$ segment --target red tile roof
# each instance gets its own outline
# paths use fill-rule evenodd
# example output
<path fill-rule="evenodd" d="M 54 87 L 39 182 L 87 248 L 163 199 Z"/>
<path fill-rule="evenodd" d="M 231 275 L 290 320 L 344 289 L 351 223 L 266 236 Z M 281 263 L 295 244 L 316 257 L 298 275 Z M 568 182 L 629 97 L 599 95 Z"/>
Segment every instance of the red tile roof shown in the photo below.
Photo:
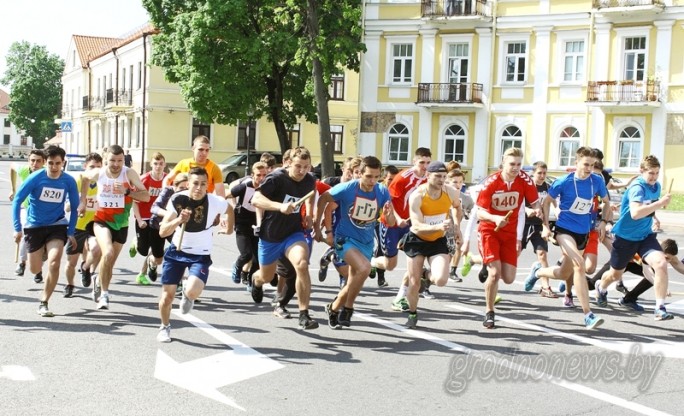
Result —
<path fill-rule="evenodd" d="M 82 67 L 85 68 L 90 61 L 110 53 L 112 49 L 119 48 L 129 43 L 142 37 L 146 34 L 155 34 L 160 32 L 151 23 L 148 23 L 135 29 L 126 34 L 116 38 L 73 35 L 76 46 Z"/>
<path fill-rule="evenodd" d="M 10 101 L 10 98 L 8 93 L 1 89 L 0 90 L 0 113 L 5 114 L 9 114 L 9 109 L 8 105 Z"/>

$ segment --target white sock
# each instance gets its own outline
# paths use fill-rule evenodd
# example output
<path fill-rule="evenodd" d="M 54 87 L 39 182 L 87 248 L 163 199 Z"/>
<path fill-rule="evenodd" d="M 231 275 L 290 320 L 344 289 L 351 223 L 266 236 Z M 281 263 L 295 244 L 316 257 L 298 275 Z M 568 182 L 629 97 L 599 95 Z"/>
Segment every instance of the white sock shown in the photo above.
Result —
<path fill-rule="evenodd" d="M 377 269 L 378 265 L 377 262 L 377 258 L 373 257 L 372 259 L 371 257 L 370 263 L 371 267 L 376 267 Z"/>
<path fill-rule="evenodd" d="M 663 299 L 656 299 L 655 307 L 656 311 L 658 308 L 659 310 L 661 306 L 664 307 L 665 305 L 665 300 Z"/>
<path fill-rule="evenodd" d="M 101 296 L 101 297 L 104 296 L 109 296 L 109 292 L 107 291 L 102 291 Z"/>
<path fill-rule="evenodd" d="M 408 286 L 403 286 L 403 285 L 399 288 L 396 298 L 395 296 L 395 301 L 397 301 L 405 297 L 408 291 Z"/>

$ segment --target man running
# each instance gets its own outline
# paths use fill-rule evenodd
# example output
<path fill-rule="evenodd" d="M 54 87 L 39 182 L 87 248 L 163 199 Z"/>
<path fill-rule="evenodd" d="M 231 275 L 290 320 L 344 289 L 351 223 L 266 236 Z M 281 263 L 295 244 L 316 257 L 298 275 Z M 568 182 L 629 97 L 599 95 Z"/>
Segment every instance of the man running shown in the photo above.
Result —
<path fill-rule="evenodd" d="M 225 197 L 225 187 L 223 180 L 221 169 L 208 157 L 211 149 L 210 140 L 206 136 L 200 135 L 193 140 L 193 157 L 181 160 L 176 164 L 172 170 L 166 177 L 166 184 L 171 185 L 176 175 L 180 172 L 188 173 L 192 167 L 202 167 L 207 171 L 208 177 L 208 193 L 214 193 L 219 196 Z"/>

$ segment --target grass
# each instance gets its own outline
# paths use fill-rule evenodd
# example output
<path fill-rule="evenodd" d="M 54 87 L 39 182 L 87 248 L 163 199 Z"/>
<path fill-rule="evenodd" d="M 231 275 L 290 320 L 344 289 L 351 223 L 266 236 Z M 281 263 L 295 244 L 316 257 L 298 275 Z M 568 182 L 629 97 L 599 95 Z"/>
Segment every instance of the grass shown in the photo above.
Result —
<path fill-rule="evenodd" d="M 666 210 L 671 211 L 684 211 L 684 194 L 673 194 L 670 203 L 666 209 Z"/>

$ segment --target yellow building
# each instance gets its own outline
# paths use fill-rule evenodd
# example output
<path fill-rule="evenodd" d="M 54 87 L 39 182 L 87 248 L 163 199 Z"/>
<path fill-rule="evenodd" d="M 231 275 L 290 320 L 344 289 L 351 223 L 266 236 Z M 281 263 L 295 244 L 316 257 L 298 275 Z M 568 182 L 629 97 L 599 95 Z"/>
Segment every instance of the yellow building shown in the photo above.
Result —
<path fill-rule="evenodd" d="M 141 171 L 146 170 L 144 164 L 154 152 L 161 152 L 169 164 L 175 164 L 178 160 L 189 157 L 192 139 L 200 133 L 210 138 L 212 145 L 211 159 L 218 163 L 237 152 L 247 149 L 247 122 L 234 126 L 205 123 L 193 117 L 181 96 L 179 87 L 166 81 L 162 69 L 151 62 L 153 44 L 152 39 L 157 32 L 148 24 L 120 38 L 109 38 L 73 35 L 65 61 L 65 71 L 63 77 L 63 104 L 61 121 L 71 121 L 71 132 L 62 132 L 64 149 L 69 153 L 83 154 L 93 151 L 99 151 L 114 143 L 130 150 L 136 168 Z M 356 137 L 358 125 L 358 73 L 346 72 L 334 78 L 330 90 L 330 105 L 331 129 L 337 159 L 356 154 Z M 251 122 L 251 147 L 252 151 L 279 151 L 280 147 L 273 124 L 264 119 Z M 302 145 L 310 149 L 315 163 L 320 157 L 318 126 L 302 121 L 289 127 L 292 147 Z"/>
<path fill-rule="evenodd" d="M 381 155 L 382 162 L 408 166 L 416 147 L 431 147 L 434 159 L 460 161 L 472 181 L 482 178 L 498 167 L 502 152 L 509 146 L 523 147 L 527 166 L 538 160 L 546 161 L 551 171 L 562 172 L 574 165 L 574 150 L 585 145 L 604 150 L 604 164 L 620 178 L 636 174 L 642 156 L 654 153 L 663 164 L 664 181 L 676 177 L 684 167 L 684 103 L 684 48 L 675 46 L 684 41 L 684 1 L 638 0 L 533 1 L 515 0 L 366 0 L 364 14 L 366 52 L 363 57 L 360 85 L 361 131 L 359 137 L 359 153 Z M 673 190 L 684 191 L 684 181 L 675 181 Z"/>

